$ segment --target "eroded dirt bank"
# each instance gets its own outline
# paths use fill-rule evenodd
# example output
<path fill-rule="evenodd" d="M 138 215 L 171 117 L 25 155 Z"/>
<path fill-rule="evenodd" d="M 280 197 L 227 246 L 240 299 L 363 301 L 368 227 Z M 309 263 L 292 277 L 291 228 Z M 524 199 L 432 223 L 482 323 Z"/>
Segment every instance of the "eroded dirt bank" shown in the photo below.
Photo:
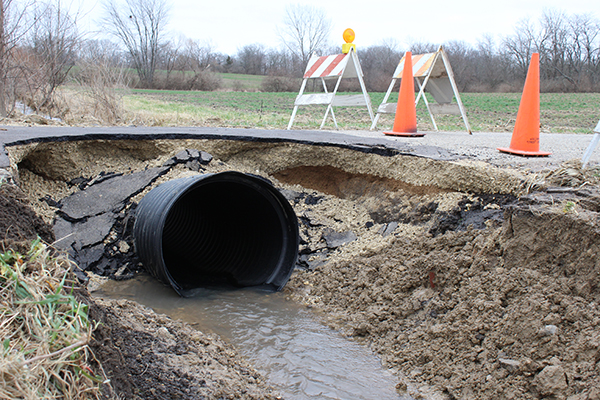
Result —
<path fill-rule="evenodd" d="M 239 357 L 235 349 L 214 335 L 205 334 L 183 323 L 155 313 L 150 309 L 129 301 L 92 299 L 84 286 L 77 293 L 82 302 L 90 306 L 90 318 L 98 324 L 94 332 L 94 340 L 88 344 L 97 362 L 91 364 L 90 372 L 103 379 L 109 379 L 101 386 L 103 399 L 232 399 L 280 399 L 277 393 L 253 367 Z M 2 249 L 12 248 L 26 255 L 31 242 L 38 235 L 50 244 L 55 240 L 51 227 L 35 214 L 30 203 L 19 187 L 9 183 L 5 183 L 0 186 L 0 230 L 4 233 L 0 242 Z"/>
<path fill-rule="evenodd" d="M 533 174 L 520 170 L 493 168 L 483 163 L 465 162 L 444 163 L 412 157 L 367 155 L 341 149 L 285 144 L 244 143 L 220 141 L 102 142 L 31 145 L 8 149 L 20 183 L 38 214 L 51 224 L 63 198 L 82 189 L 80 183 L 108 173 L 130 173 L 164 165 L 183 149 L 198 149 L 212 154 L 214 159 L 205 165 L 179 163 L 127 202 L 122 214 L 126 214 L 149 188 L 167 180 L 195 173 L 234 170 L 263 175 L 284 191 L 299 217 L 301 235 L 300 264 L 284 291 L 297 301 L 314 307 L 328 324 L 374 348 L 388 365 L 409 376 L 433 396 L 466 399 L 512 398 L 600 399 L 600 317 L 598 287 L 600 280 L 598 214 L 600 207 L 595 171 L 582 171 L 574 161 L 557 170 Z M 143 361 L 158 370 L 157 375 L 131 373 L 118 389 L 150 398 L 186 393 L 190 389 L 175 383 L 170 390 L 149 386 L 148 376 L 161 377 L 161 365 L 169 365 L 171 373 L 162 378 L 177 383 L 187 373 L 157 355 L 201 354 L 201 348 L 216 348 L 219 369 L 230 374 L 193 377 L 227 398 L 269 398 L 273 391 L 224 344 L 182 325 L 125 303 L 104 305 L 107 315 L 136 316 L 126 329 L 112 320 L 111 330 L 142 336 L 151 334 L 159 343 Z M 125 231 L 113 231 L 103 239 L 107 247 L 132 248 Z M 130 260 L 124 272 L 119 264 L 120 274 L 135 273 L 137 265 Z M 208 363 L 190 365 L 190 369 L 203 371 Z M 103 348 L 119 348 L 118 338 Z M 343 240 L 331 241 L 332 233 Z M 105 269 L 108 276 L 117 271 Z M 105 360 L 114 359 L 109 351 Z"/>
<path fill-rule="evenodd" d="M 446 233 L 436 237 L 426 235 L 410 238 L 396 236 L 386 247 L 354 257 L 344 257 L 319 267 L 316 271 L 299 273 L 287 289 L 294 298 L 322 309 L 331 325 L 369 344 L 383 356 L 385 362 L 424 384 L 433 385 L 451 398 L 515 398 L 598 398 L 599 329 L 600 315 L 598 308 L 597 219 L 587 220 L 564 215 L 562 210 L 543 210 L 540 206 L 519 208 L 507 211 L 508 222 L 501 228 Z"/>

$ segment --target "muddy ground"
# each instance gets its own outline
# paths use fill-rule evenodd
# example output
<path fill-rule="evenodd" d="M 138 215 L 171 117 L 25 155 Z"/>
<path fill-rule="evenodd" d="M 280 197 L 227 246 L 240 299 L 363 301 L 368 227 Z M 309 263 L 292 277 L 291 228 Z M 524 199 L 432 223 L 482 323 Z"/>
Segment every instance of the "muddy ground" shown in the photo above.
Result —
<path fill-rule="evenodd" d="M 324 322 L 378 352 L 385 364 L 416 384 L 408 387 L 399 379 L 398 391 L 408 390 L 413 397 L 459 399 L 530 399 L 547 398 L 580 400 L 600 398 L 600 315 L 598 290 L 600 266 L 598 261 L 600 200 L 597 170 L 582 170 L 576 161 L 539 173 L 509 168 L 495 168 L 481 162 L 443 162 L 404 156 L 387 157 L 341 149 L 282 143 L 273 144 L 226 141 L 108 141 L 36 144 L 9 148 L 15 179 L 39 218 L 52 225 L 63 199 L 85 187 L 80 184 L 111 173 L 127 174 L 162 166 L 184 149 L 202 150 L 215 156 L 207 165 L 180 162 L 142 191 L 128 199 L 121 214 L 126 215 L 150 188 L 167 180 L 196 173 L 234 170 L 262 175 L 284 192 L 299 217 L 301 238 L 299 265 L 284 290 L 289 297 L 312 308 Z M 92 347 L 113 384 L 105 393 L 108 398 L 275 398 L 278 394 L 229 346 L 219 339 L 129 302 L 88 300 L 97 304 L 96 317 L 106 323 L 98 330 Z M 142 269 L 131 254 L 131 239 L 122 227 L 111 231 L 104 239 L 105 248 L 123 249 L 119 265 L 100 271 L 120 280 Z M 346 239 L 333 244 L 327 240 L 334 233 Z M 95 264 L 84 273 L 94 281 Z M 7 197 L 7 185 L 1 186 L 2 196 Z M 20 194 L 12 199 L 22 203 Z"/>

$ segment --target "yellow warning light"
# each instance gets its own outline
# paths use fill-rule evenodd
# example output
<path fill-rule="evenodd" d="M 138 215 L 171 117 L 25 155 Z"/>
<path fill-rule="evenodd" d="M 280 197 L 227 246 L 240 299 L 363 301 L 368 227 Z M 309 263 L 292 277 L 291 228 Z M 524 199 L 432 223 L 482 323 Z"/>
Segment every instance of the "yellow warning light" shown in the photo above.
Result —
<path fill-rule="evenodd" d="M 343 32 L 343 38 L 345 42 L 347 42 L 342 45 L 342 53 L 346 54 L 349 53 L 350 49 L 354 49 L 354 52 L 356 52 L 356 46 L 351 42 L 353 42 L 355 38 L 355 34 L 353 30 L 349 28 Z"/>
<path fill-rule="evenodd" d="M 343 33 L 343 38 L 346 43 L 351 43 L 354 41 L 355 37 L 355 33 L 352 29 L 348 28 Z"/>

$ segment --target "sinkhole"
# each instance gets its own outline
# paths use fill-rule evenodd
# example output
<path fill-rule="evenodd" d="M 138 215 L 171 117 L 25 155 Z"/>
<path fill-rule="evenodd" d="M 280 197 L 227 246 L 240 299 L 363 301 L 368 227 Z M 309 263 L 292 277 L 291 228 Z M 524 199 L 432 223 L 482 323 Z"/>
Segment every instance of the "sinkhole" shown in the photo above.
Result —
<path fill-rule="evenodd" d="M 288 279 L 294 279 L 293 270 L 310 270 L 349 254 L 361 254 L 396 236 L 409 238 L 417 234 L 435 236 L 451 230 L 481 229 L 502 223 L 502 206 L 513 200 L 511 181 L 486 179 L 486 174 L 459 165 L 401 156 L 393 157 L 359 153 L 346 149 L 283 143 L 248 143 L 204 140 L 102 141 L 32 144 L 9 149 L 18 171 L 18 179 L 40 215 L 53 225 L 57 246 L 69 252 L 77 264 L 76 273 L 84 283 L 91 274 L 112 278 L 98 295 L 130 298 L 207 331 L 215 331 L 239 348 L 290 398 L 370 398 L 372 387 L 378 387 L 380 398 L 410 398 L 393 389 L 400 379 L 381 366 L 380 360 L 364 347 L 321 324 L 309 310 L 286 300 L 284 294 L 272 292 L 282 288 Z M 135 233 L 144 198 L 161 185 L 167 185 L 162 197 L 181 190 L 182 195 L 174 197 L 162 220 L 157 241 L 148 243 L 149 250 L 165 250 L 143 259 L 136 251 Z M 294 264 L 284 271 L 270 270 L 248 280 L 255 289 L 241 289 L 247 276 L 233 273 L 248 259 L 259 268 L 275 260 Z M 143 274 L 152 271 L 151 261 L 159 259 L 174 267 L 162 283 L 175 283 L 175 291 L 190 298 L 182 299 L 175 292 Z M 193 181 L 199 176 L 217 176 L 234 172 L 252 177 L 252 184 L 215 182 L 204 185 Z M 180 178 L 192 182 L 188 188 L 167 186 Z M 204 276 L 194 263 L 212 259 Z M 209 224 L 197 234 L 189 233 L 203 220 Z M 228 281 L 228 290 L 213 287 L 216 281 Z M 276 190 L 253 187 L 260 180 Z M 272 249 L 287 249 L 277 252 L 260 250 L 265 243 Z M 213 258 L 227 260 L 217 266 Z M 291 229 L 285 222 L 296 218 Z M 264 283 L 274 283 L 267 292 Z"/>

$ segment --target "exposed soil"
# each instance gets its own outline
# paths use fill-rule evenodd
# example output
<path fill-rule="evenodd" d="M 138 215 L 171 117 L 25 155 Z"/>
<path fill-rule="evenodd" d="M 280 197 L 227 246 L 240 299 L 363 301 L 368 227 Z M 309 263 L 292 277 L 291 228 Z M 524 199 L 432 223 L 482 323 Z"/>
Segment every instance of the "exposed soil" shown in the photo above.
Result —
<path fill-rule="evenodd" d="M 87 302 L 95 305 L 91 315 L 92 319 L 103 322 L 95 331 L 91 349 L 110 377 L 112 393 L 106 391 L 106 398 L 141 399 L 275 399 L 280 398 L 274 389 L 265 383 L 265 379 L 240 357 L 232 347 L 214 335 L 205 334 L 180 321 L 175 321 L 163 315 L 156 314 L 151 310 L 126 300 L 116 301 L 88 298 Z"/>
<path fill-rule="evenodd" d="M 286 288 L 294 298 L 320 308 L 332 326 L 362 340 L 383 356 L 388 366 L 395 367 L 421 383 L 434 386 L 451 398 L 567 398 L 597 398 L 599 391 L 600 312 L 598 308 L 597 217 L 565 215 L 561 210 L 545 210 L 541 207 L 516 206 L 506 211 L 507 222 L 503 228 L 489 228 L 485 230 L 449 231 L 439 236 L 423 235 L 413 239 L 397 236 L 386 247 L 357 256 L 341 256 L 334 262 L 322 265 L 312 272 L 299 273 Z"/>
<path fill-rule="evenodd" d="M 538 174 L 468 162 L 446 163 L 408 157 L 359 156 L 349 150 L 314 148 L 302 145 L 195 141 L 112 143 L 107 142 L 67 143 L 32 145 L 9 149 L 12 163 L 20 167 L 18 181 L 37 213 L 50 224 L 56 214 L 58 201 L 81 188 L 65 183 L 79 177 L 89 179 L 103 173 L 139 171 L 161 165 L 180 150 L 188 148 L 208 151 L 216 158 L 201 171 L 214 172 L 233 169 L 265 176 L 281 189 L 293 206 L 300 221 L 301 241 L 299 265 L 284 291 L 294 300 L 311 306 L 328 324 L 377 351 L 386 365 L 409 377 L 422 388 L 411 396 L 454 399 L 528 399 L 549 398 L 579 400 L 600 398 L 600 315 L 598 287 L 600 280 L 598 214 L 600 207 L 597 178 L 574 163 Z M 275 398 L 276 392 L 224 342 L 132 303 L 98 301 L 96 317 L 106 324 L 96 332 L 95 353 L 114 382 L 106 397 L 143 398 Z M 151 185 L 196 172 L 183 163 L 173 168 Z M 334 233 L 347 239 L 333 245 L 328 239 Z M 133 205 L 145 191 L 130 199 Z M 112 237 L 113 244 L 128 238 Z M 7 219 L 20 220 L 16 213 Z"/>
<path fill-rule="evenodd" d="M 35 239 L 38 234 L 45 241 L 49 243 L 54 242 L 54 235 L 51 226 L 44 222 L 35 212 L 30 206 L 27 196 L 18 187 L 11 184 L 1 184 L 0 188 L 0 242 L 3 249 L 18 246 L 25 241 Z"/>
<path fill-rule="evenodd" d="M 87 290 L 83 289 L 78 292 L 81 301 L 90 306 L 90 318 L 99 323 L 89 347 L 99 363 L 93 367 L 100 376 L 100 368 L 111 381 L 103 387 L 103 399 L 275 399 L 280 398 L 277 394 L 253 368 L 237 355 L 235 349 L 214 335 L 205 334 L 182 322 L 173 320 L 135 303 L 124 300 L 116 301 L 91 298 Z M 5 246 L 27 251 L 31 241 L 39 235 L 47 242 L 53 242 L 52 228 L 35 214 L 22 191 L 12 184 L 5 184 L 0 187 L 0 223 L 10 226 L 3 242 Z"/>

